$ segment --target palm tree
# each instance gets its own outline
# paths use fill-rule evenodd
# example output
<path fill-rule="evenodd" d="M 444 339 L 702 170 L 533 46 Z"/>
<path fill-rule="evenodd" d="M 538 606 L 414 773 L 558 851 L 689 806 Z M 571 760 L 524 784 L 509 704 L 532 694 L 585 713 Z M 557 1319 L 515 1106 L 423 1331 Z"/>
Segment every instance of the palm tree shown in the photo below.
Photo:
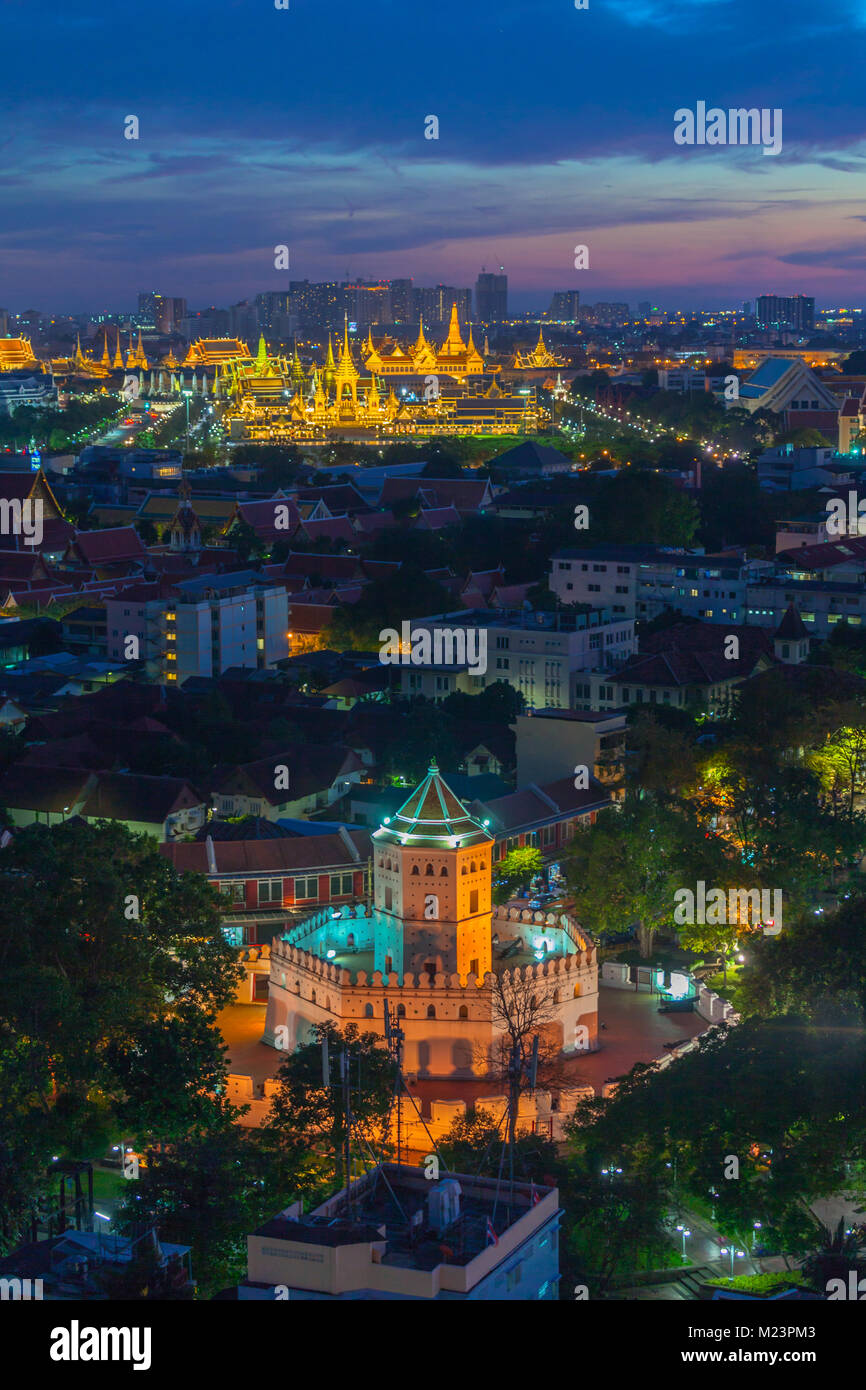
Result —
<path fill-rule="evenodd" d="M 816 1221 L 816 1242 L 813 1251 L 802 1261 L 801 1268 L 808 1283 L 819 1292 L 825 1292 L 829 1280 L 836 1278 L 846 1279 L 852 1269 L 859 1275 L 866 1273 L 866 1244 L 861 1228 L 846 1228 L 845 1218 L 841 1217 L 834 1230 Z"/>

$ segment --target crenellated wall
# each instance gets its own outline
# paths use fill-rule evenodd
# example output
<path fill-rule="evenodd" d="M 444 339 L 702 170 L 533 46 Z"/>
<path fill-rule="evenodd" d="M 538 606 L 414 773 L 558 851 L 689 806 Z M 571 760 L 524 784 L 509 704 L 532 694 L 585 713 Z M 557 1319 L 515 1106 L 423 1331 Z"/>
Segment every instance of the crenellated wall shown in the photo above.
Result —
<path fill-rule="evenodd" d="M 286 941 L 275 937 L 271 947 L 269 996 L 263 1041 L 288 1052 L 314 1038 L 315 1025 L 329 1021 L 341 1026 L 353 1021 L 361 1030 L 384 1034 L 384 1005 L 387 998 L 392 1019 L 399 1019 L 405 1035 L 404 1068 L 420 1076 L 466 1079 L 486 1074 L 503 1024 L 497 1019 L 493 993 L 494 975 L 425 974 L 350 971 L 295 943 L 314 941 L 324 953 L 330 919 L 326 913 L 291 930 Z M 499 931 L 525 925 L 533 937 L 543 937 L 551 954 L 533 964 L 504 970 L 500 976 L 506 992 L 538 982 L 539 994 L 550 997 L 556 1020 L 544 1024 L 544 1032 L 554 1031 L 564 1053 L 597 1048 L 598 975 L 595 946 L 577 925 L 565 916 L 497 909 L 492 920 Z M 373 918 L 356 918 L 359 930 Z"/>

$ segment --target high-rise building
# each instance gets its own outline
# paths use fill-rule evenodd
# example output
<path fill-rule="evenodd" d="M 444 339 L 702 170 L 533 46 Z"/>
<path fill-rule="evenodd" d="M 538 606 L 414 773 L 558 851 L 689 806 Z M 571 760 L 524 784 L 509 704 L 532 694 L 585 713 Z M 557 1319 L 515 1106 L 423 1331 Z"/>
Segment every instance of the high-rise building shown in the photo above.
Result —
<path fill-rule="evenodd" d="M 138 322 L 140 327 L 155 329 L 162 333 L 168 334 L 178 331 L 182 320 L 187 317 L 187 304 L 185 299 L 164 296 L 154 291 L 138 293 Z"/>
<path fill-rule="evenodd" d="M 305 281 L 291 281 L 289 286 L 291 315 L 296 316 L 301 331 L 317 333 L 342 327 L 344 313 L 349 312 L 345 292 L 341 285 L 335 282 L 313 282 Z"/>
<path fill-rule="evenodd" d="M 344 293 L 345 312 L 351 322 L 364 326 L 392 322 L 392 313 L 389 283 L 385 281 L 373 282 L 359 280 L 353 283 L 348 281 L 341 286 Z"/>
<path fill-rule="evenodd" d="M 452 307 L 457 304 L 459 320 L 465 324 L 471 321 L 471 290 L 441 284 L 434 287 L 417 287 L 413 292 L 413 320 L 422 319 L 426 325 L 446 323 L 450 320 Z"/>
<path fill-rule="evenodd" d="M 490 273 L 482 270 L 476 281 L 475 294 L 476 317 L 484 323 L 499 322 L 507 319 L 507 275 Z"/>
<path fill-rule="evenodd" d="M 159 332 L 169 334 L 176 332 L 183 319 L 187 316 L 187 302 L 184 298 L 172 297 L 160 297 L 156 310 L 156 326 Z"/>
<path fill-rule="evenodd" d="M 580 295 L 578 290 L 554 291 L 549 311 L 549 317 L 554 320 L 565 322 L 576 322 L 579 317 L 579 309 Z"/>
<path fill-rule="evenodd" d="M 411 278 L 402 278 L 389 280 L 392 319 L 393 323 L 408 323 L 414 319 L 413 282 Z"/>
<path fill-rule="evenodd" d="M 815 297 L 799 295 L 792 296 L 763 295 L 758 297 L 756 303 L 756 315 L 759 325 L 768 328 L 790 329 L 804 333 L 812 331 L 814 325 Z"/>
<path fill-rule="evenodd" d="M 154 291 L 140 292 L 138 296 L 138 317 L 143 327 L 156 327 L 157 302 L 162 298 Z"/>
<path fill-rule="evenodd" d="M 626 322 L 629 317 L 629 304 L 620 302 L 598 302 L 587 311 L 596 324 L 605 324 L 616 325 Z"/>
<path fill-rule="evenodd" d="M 289 315 L 291 303 L 291 291 L 286 291 L 264 292 L 256 295 L 255 302 L 260 323 L 263 328 L 272 328 L 276 315 Z"/>

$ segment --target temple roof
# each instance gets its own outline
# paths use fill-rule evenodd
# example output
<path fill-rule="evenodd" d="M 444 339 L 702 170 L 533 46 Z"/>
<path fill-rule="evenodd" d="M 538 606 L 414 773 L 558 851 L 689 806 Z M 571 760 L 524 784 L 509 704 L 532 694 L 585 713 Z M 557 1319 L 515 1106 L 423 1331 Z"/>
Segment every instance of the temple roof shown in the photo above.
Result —
<path fill-rule="evenodd" d="M 457 848 L 480 844 L 493 839 L 489 831 L 473 817 L 440 776 L 437 765 L 433 760 L 423 782 L 415 789 L 393 817 L 373 834 L 377 841 L 404 845 L 408 848 Z"/>

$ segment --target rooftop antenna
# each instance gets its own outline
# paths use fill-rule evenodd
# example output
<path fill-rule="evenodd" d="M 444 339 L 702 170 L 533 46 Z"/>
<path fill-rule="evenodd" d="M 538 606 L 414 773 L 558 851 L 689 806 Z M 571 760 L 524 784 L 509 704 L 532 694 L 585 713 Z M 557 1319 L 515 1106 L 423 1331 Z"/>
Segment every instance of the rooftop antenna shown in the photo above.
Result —
<path fill-rule="evenodd" d="M 401 1165 L 402 1143 L 402 1098 L 403 1078 L 402 1074 L 404 1031 L 396 1020 L 392 1025 L 387 999 L 384 1003 L 384 1020 L 386 1043 L 395 1065 L 394 1095 L 397 1109 L 396 1120 L 396 1165 L 399 1169 Z"/>

